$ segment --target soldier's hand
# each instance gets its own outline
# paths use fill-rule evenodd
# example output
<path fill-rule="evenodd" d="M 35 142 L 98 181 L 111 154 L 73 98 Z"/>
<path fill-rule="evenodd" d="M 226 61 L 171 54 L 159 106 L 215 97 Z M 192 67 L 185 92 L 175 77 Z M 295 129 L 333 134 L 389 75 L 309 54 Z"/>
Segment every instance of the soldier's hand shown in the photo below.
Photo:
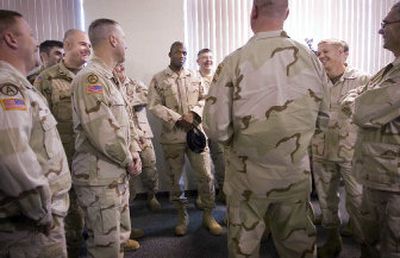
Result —
<path fill-rule="evenodd" d="M 184 130 L 186 132 L 193 128 L 193 123 L 190 123 L 186 120 L 182 118 L 184 117 L 182 117 L 176 122 L 176 126 L 180 129 Z"/>
<path fill-rule="evenodd" d="M 142 171 L 142 164 L 139 153 L 135 151 L 131 153 L 133 161 L 129 166 L 128 164 L 127 170 L 128 172 L 131 176 L 135 176 L 139 175 Z"/>
<path fill-rule="evenodd" d="M 54 225 L 53 224 L 53 218 L 51 213 L 50 213 L 43 219 L 41 220 L 37 226 L 37 230 L 42 233 L 46 235 L 47 236 L 49 236 L 50 232 Z"/>
<path fill-rule="evenodd" d="M 187 122 L 191 124 L 193 124 L 194 120 L 194 114 L 191 112 L 189 112 L 187 113 L 183 115 L 182 115 L 181 119 L 182 119 Z"/>

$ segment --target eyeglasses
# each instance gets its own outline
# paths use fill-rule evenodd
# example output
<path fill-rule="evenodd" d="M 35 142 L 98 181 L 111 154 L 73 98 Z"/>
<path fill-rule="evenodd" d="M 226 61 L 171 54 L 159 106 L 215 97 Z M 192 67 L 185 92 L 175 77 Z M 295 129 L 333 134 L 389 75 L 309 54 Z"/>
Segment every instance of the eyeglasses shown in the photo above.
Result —
<path fill-rule="evenodd" d="M 391 24 L 400 23 L 400 20 L 396 20 L 394 21 L 382 21 L 381 24 L 381 28 L 385 28 L 386 26 Z"/>

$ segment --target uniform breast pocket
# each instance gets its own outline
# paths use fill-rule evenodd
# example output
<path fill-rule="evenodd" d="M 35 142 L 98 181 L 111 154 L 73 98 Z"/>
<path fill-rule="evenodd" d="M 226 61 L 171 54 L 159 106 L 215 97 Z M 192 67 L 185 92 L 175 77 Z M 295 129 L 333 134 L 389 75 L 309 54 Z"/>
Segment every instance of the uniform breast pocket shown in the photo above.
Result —
<path fill-rule="evenodd" d="M 169 89 L 164 90 L 164 97 L 165 105 L 169 108 L 174 109 L 176 112 L 178 107 L 177 97 L 177 93 L 173 90 L 171 88 L 167 88 Z"/>
<path fill-rule="evenodd" d="M 369 177 L 369 180 L 373 181 L 377 181 L 383 183 L 394 184 L 392 183 L 399 183 L 393 180 L 397 180 L 400 175 L 398 166 L 399 162 L 398 158 L 400 151 L 400 146 L 394 144 L 380 143 L 367 143 L 369 142 L 363 144 L 362 149 L 362 156 L 364 164 L 364 168 Z"/>
<path fill-rule="evenodd" d="M 197 101 L 201 100 L 200 96 L 199 91 L 198 89 L 194 89 L 191 91 L 189 91 L 188 98 L 189 104 L 194 106 L 199 102 Z"/>
<path fill-rule="evenodd" d="M 42 118 L 41 119 L 41 123 L 44 133 L 44 143 L 45 149 L 47 154 L 50 159 L 56 156 L 59 152 L 63 150 L 61 144 L 60 145 L 60 140 L 58 132 L 56 128 L 57 123 L 54 117 L 53 117 L 50 113 Z"/>

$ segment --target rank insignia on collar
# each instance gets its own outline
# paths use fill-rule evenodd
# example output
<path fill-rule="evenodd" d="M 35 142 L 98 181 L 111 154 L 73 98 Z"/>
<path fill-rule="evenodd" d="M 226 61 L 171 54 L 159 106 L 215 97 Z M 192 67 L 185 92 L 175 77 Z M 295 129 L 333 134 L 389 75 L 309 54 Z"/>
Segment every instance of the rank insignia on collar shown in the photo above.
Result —
<path fill-rule="evenodd" d="M 13 96 L 17 95 L 19 91 L 18 87 L 12 84 L 8 83 L 0 85 L 0 90 L 1 94 L 3 94 L 9 96 Z"/>
<path fill-rule="evenodd" d="M 98 82 L 98 76 L 94 74 L 90 74 L 87 79 L 89 83 L 94 84 Z"/>

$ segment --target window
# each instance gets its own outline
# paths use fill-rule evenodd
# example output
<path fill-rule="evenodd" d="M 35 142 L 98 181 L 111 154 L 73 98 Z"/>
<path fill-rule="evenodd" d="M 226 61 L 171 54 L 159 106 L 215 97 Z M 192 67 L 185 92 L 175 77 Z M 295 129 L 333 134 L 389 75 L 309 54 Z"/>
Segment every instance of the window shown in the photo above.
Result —
<path fill-rule="evenodd" d="M 0 0 L 0 8 L 3 9 L 13 10 L 21 13 L 31 26 L 37 38 L 39 43 L 47 39 L 58 40 L 63 40 L 64 32 L 72 28 L 82 29 L 84 28 L 82 13 L 82 0 Z"/>
<path fill-rule="evenodd" d="M 398 0 L 289 0 L 290 13 L 284 28 L 292 38 L 305 44 L 305 38 L 314 40 L 314 49 L 320 40 L 328 38 L 336 38 L 344 40 L 349 44 L 350 50 L 348 64 L 358 69 L 373 74 L 394 58 L 389 51 L 383 50 L 381 37 L 378 33 L 381 21 L 396 1 Z M 246 43 L 253 33 L 250 28 L 249 19 L 253 0 L 185 0 L 186 15 L 185 34 L 189 53 L 188 62 L 188 68 L 197 69 L 196 58 L 197 51 L 205 47 L 211 48 L 214 52 L 216 63 L 222 61 L 225 56 Z"/>

